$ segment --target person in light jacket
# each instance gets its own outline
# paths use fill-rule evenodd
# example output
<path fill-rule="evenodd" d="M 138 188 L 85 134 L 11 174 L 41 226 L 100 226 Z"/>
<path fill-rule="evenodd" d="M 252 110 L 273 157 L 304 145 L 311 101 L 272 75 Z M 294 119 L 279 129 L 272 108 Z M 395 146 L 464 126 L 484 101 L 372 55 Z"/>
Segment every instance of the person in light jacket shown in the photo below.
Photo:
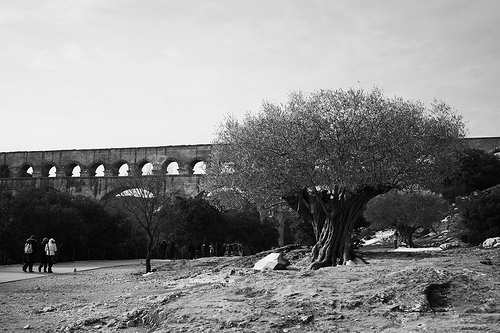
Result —
<path fill-rule="evenodd" d="M 46 256 L 47 254 L 48 273 L 53 273 L 52 268 L 57 251 L 57 246 L 55 241 L 52 237 L 47 244 L 45 248 Z"/>

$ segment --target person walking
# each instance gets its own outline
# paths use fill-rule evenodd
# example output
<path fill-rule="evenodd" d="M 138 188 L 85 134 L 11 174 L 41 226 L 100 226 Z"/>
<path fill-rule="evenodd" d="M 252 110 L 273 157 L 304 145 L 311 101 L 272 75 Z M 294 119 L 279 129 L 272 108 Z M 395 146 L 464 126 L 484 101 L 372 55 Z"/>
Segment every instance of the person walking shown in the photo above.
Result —
<path fill-rule="evenodd" d="M 52 268 L 57 251 L 57 246 L 55 241 L 52 237 L 46 245 L 45 250 L 47 257 L 48 273 L 53 273 Z"/>
<path fill-rule="evenodd" d="M 28 268 L 30 273 L 33 272 L 33 267 L 35 255 L 35 249 L 37 249 L 37 245 L 38 243 L 35 237 L 35 235 L 31 235 L 26 241 L 24 248 L 24 252 L 25 262 L 22 268 L 22 270 L 26 273 Z"/>
<path fill-rule="evenodd" d="M 38 268 L 38 271 L 41 272 L 42 267 L 43 269 L 44 270 L 42 271 L 47 272 L 48 257 L 47 256 L 45 249 L 46 246 L 49 241 L 50 240 L 46 237 L 45 237 L 40 244 L 39 250 L 40 254 L 40 264 Z"/>
<path fill-rule="evenodd" d="M 169 259 L 175 260 L 175 255 L 176 245 L 174 241 L 172 241 L 169 248 Z"/>

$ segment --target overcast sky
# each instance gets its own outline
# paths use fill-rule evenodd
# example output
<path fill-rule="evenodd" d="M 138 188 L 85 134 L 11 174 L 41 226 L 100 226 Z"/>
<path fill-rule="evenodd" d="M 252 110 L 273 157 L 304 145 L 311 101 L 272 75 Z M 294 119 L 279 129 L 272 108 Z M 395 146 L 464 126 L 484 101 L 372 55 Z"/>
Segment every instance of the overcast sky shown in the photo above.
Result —
<path fill-rule="evenodd" d="M 130 147 L 210 143 L 218 123 L 228 114 L 242 115 L 247 111 L 258 111 L 263 99 L 285 103 L 289 92 L 356 87 L 370 89 L 377 85 L 389 96 L 397 96 L 430 104 L 434 98 L 440 99 L 456 109 L 466 122 L 471 137 L 500 135 L 500 0 L 371 1 L 239 0 L 212 1 L 122 0 L 1 0 L 0 8 L 0 151 Z"/>

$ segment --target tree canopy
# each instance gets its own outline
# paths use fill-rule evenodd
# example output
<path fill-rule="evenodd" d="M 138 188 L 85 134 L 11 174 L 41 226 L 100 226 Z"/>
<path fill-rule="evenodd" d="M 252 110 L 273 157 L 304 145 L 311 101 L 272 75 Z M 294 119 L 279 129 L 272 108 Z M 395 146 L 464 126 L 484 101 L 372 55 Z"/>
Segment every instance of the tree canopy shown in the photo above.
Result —
<path fill-rule="evenodd" d="M 313 249 L 313 268 L 347 262 L 352 256 L 350 249 L 350 232 L 370 199 L 391 189 L 416 184 L 429 187 L 439 183 L 448 172 L 463 148 L 461 140 L 465 135 L 464 124 L 454 110 L 443 102 L 437 100 L 428 108 L 418 101 L 407 101 L 397 97 L 387 98 L 379 88 L 368 91 L 360 89 L 338 90 L 322 90 L 308 94 L 300 92 L 291 93 L 286 103 L 280 104 L 264 101 L 258 114 L 247 113 L 241 121 L 230 115 L 220 125 L 214 145 L 213 161 L 207 170 L 206 189 L 215 195 L 220 192 L 233 194 L 224 196 L 228 206 L 234 198 L 242 198 L 258 206 L 269 205 L 283 200 L 310 220 L 316 232 L 317 243 Z"/>
<path fill-rule="evenodd" d="M 413 233 L 419 228 L 431 228 L 439 221 L 444 218 L 449 208 L 448 203 L 439 195 L 429 191 L 415 190 L 392 190 L 369 201 L 364 215 L 370 223 L 370 228 L 374 230 L 382 230 L 388 228 L 395 228 L 399 234 L 399 240 L 406 243 L 410 248 L 414 246 L 412 238 Z"/>
<path fill-rule="evenodd" d="M 468 230 L 464 238 L 467 242 L 476 243 L 482 242 L 489 237 L 498 237 L 500 234 L 500 205 L 498 204 L 500 201 L 500 185 L 497 185 L 485 190 L 476 192 L 466 197 L 457 198 L 457 205 L 461 214 L 464 218 L 464 222 L 465 226 Z"/>

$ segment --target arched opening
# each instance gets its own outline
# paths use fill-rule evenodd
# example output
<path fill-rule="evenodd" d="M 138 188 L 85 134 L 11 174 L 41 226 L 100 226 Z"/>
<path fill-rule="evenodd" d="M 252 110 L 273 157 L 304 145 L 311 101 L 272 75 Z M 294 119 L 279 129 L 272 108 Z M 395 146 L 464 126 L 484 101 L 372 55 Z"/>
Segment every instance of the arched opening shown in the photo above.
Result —
<path fill-rule="evenodd" d="M 152 163 L 148 162 L 143 165 L 141 169 L 141 175 L 152 175 L 153 173 L 153 167 Z"/>
<path fill-rule="evenodd" d="M 26 164 L 22 166 L 21 167 L 19 173 L 19 177 L 24 178 L 28 178 L 33 177 L 33 167 L 30 165 Z"/>
<path fill-rule="evenodd" d="M 119 160 L 113 164 L 112 171 L 112 176 L 116 177 L 119 176 L 129 176 L 129 165 L 127 161 L 123 160 Z"/>
<path fill-rule="evenodd" d="M 118 168 L 118 176 L 128 176 L 129 174 L 129 168 L 128 164 L 124 163 Z"/>
<path fill-rule="evenodd" d="M 149 191 L 145 189 L 141 188 L 132 188 L 121 192 L 116 195 L 116 197 L 127 197 L 131 196 L 141 198 L 151 198 L 155 196 Z"/>
<path fill-rule="evenodd" d="M 77 163 L 73 163 L 69 165 L 68 165 L 66 169 L 66 176 L 69 177 L 80 177 L 81 175 L 81 168 Z"/>
<path fill-rule="evenodd" d="M 42 171 L 42 177 L 56 177 L 57 171 L 56 165 L 50 164 L 44 167 Z"/>
<path fill-rule="evenodd" d="M 10 176 L 10 171 L 9 166 L 5 165 L 1 165 L 3 166 L 0 166 L 0 178 L 9 178 Z"/>
<path fill-rule="evenodd" d="M 179 166 L 177 162 L 173 161 L 169 163 L 168 162 L 166 169 L 166 174 L 171 175 L 178 175 L 179 173 Z"/>
<path fill-rule="evenodd" d="M 92 177 L 103 177 L 105 174 L 105 166 L 101 163 L 96 163 L 92 165 L 89 170 L 89 176 Z"/>
<path fill-rule="evenodd" d="M 195 163 L 194 164 L 192 169 L 192 173 L 195 174 L 206 174 L 206 162 L 203 161 L 199 161 Z"/>

